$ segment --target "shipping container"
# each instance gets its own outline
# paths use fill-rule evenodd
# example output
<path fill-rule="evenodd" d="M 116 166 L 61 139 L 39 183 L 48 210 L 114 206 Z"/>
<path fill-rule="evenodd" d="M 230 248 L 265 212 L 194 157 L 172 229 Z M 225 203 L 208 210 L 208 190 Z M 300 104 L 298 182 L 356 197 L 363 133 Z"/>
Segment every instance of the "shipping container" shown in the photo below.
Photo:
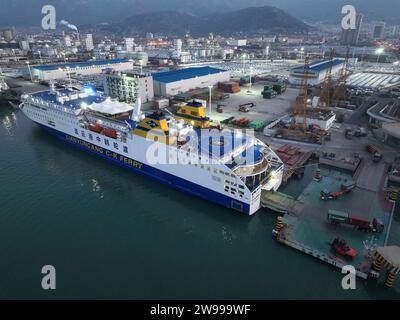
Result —
<path fill-rule="evenodd" d="M 332 222 L 335 223 L 347 223 L 349 217 L 348 213 L 335 210 L 329 210 L 328 213 L 327 219 Z"/>

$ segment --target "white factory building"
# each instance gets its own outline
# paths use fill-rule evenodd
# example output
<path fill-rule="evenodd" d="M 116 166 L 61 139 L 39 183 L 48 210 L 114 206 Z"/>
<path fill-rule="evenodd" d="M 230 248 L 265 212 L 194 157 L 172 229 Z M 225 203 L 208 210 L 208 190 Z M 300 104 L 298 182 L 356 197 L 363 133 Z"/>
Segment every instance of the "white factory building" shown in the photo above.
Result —
<path fill-rule="evenodd" d="M 192 68 L 180 69 L 171 71 L 155 73 L 153 74 L 154 86 L 154 92 L 155 96 L 171 96 L 186 92 L 195 89 L 218 85 L 218 82 L 230 81 L 230 72 L 225 70 L 209 67 L 194 67 Z"/>
<path fill-rule="evenodd" d="M 310 64 L 308 72 L 308 84 L 312 86 L 318 85 L 324 82 L 327 72 L 332 65 L 332 70 L 331 72 L 333 77 L 340 73 L 344 65 L 344 59 L 335 58 L 331 61 L 327 60 L 317 61 Z M 305 77 L 304 66 L 300 66 L 291 69 L 290 73 L 289 82 L 294 85 L 300 85 Z"/>
<path fill-rule="evenodd" d="M 135 103 L 138 97 L 140 97 L 142 102 L 145 103 L 152 101 L 154 98 L 153 83 L 153 79 L 150 74 L 125 73 L 113 71 L 105 73 L 104 88 L 105 95 L 106 95 L 112 98 L 117 99 L 122 102 L 131 103 Z"/>
<path fill-rule="evenodd" d="M 111 69 L 117 71 L 133 70 L 133 63 L 127 59 L 113 59 L 111 60 L 97 60 L 84 62 L 70 63 L 48 65 L 30 66 L 29 65 L 25 73 L 27 77 L 31 76 L 33 80 L 46 81 L 50 80 L 65 79 L 77 75 L 84 75 L 99 74 L 108 69 Z"/>

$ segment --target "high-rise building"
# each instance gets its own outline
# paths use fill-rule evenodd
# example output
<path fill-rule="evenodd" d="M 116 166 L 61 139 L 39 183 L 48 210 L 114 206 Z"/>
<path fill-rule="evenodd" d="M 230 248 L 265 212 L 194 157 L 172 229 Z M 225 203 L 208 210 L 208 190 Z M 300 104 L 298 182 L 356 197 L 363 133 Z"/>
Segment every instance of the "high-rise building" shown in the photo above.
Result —
<path fill-rule="evenodd" d="M 84 46 L 86 51 L 92 51 L 94 49 L 94 45 L 93 38 L 92 34 L 86 34 L 86 35 L 84 39 Z"/>
<path fill-rule="evenodd" d="M 363 14 L 357 14 L 356 19 L 356 25 L 355 29 L 342 29 L 341 33 L 341 37 L 340 41 L 342 45 L 349 45 L 354 46 L 358 44 L 361 28 L 363 18 Z"/>
<path fill-rule="evenodd" d="M 8 42 L 12 40 L 13 38 L 13 30 L 11 29 L 7 29 L 3 30 L 3 38 L 6 39 L 4 40 Z"/>
<path fill-rule="evenodd" d="M 376 25 L 375 26 L 373 32 L 373 38 L 376 39 L 382 39 L 384 36 L 385 27 L 385 23 L 383 22 Z"/>
<path fill-rule="evenodd" d="M 175 50 L 177 53 L 181 53 L 182 51 L 182 40 L 180 39 L 174 39 L 173 42 L 173 46 Z"/>
<path fill-rule="evenodd" d="M 152 40 L 154 37 L 153 33 L 148 32 L 147 34 L 146 32 L 146 40 Z"/>
<path fill-rule="evenodd" d="M 30 49 L 30 45 L 28 41 L 26 40 L 23 40 L 19 41 L 19 46 L 21 50 L 25 51 L 29 51 Z"/>
<path fill-rule="evenodd" d="M 128 52 L 133 52 L 134 50 L 135 45 L 134 38 L 125 38 L 125 50 Z"/>
<path fill-rule="evenodd" d="M 67 35 L 67 36 L 64 37 L 64 45 L 67 47 L 71 47 L 72 45 L 71 37 Z"/>
<path fill-rule="evenodd" d="M 151 74 L 139 74 L 127 72 L 128 73 L 116 72 L 109 72 L 105 74 L 104 89 L 105 95 L 118 100 L 122 102 L 131 103 L 135 103 L 140 96 L 142 102 L 148 102 L 154 100 L 153 79 Z"/>

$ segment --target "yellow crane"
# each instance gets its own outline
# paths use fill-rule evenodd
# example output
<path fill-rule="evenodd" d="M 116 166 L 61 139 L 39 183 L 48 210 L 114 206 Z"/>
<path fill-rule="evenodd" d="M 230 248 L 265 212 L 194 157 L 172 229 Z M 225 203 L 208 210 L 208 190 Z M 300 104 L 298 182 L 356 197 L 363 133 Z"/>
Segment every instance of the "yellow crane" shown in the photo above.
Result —
<path fill-rule="evenodd" d="M 303 76 L 301 82 L 299 95 L 296 100 L 293 110 L 290 129 L 295 131 L 297 123 L 296 118 L 301 115 L 303 119 L 302 128 L 304 133 L 308 132 L 307 131 L 307 115 L 308 93 L 308 84 L 309 72 L 310 60 L 309 56 L 306 56 L 305 59 Z"/>

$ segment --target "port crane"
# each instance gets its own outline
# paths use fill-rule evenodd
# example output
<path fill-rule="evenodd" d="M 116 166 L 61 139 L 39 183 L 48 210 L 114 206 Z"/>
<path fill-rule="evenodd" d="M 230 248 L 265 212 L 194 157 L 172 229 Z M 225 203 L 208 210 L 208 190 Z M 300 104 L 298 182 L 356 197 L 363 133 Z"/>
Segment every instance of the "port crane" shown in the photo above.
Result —
<path fill-rule="evenodd" d="M 341 71 L 339 78 L 336 84 L 334 92 L 333 91 L 332 101 L 342 102 L 346 102 L 347 98 L 347 85 L 348 69 L 349 59 L 350 49 L 348 46 L 346 49 L 344 64 Z"/>
<path fill-rule="evenodd" d="M 329 109 L 331 106 L 332 102 L 332 98 L 334 89 L 333 84 L 332 73 L 333 65 L 334 49 L 332 48 L 329 52 L 329 56 L 328 58 L 329 64 L 325 77 L 319 96 L 319 98 L 318 107 L 322 109 Z"/>
<path fill-rule="evenodd" d="M 307 131 L 307 115 L 308 93 L 308 82 L 309 74 L 310 60 L 309 56 L 306 56 L 305 59 L 303 77 L 301 82 L 299 95 L 297 98 L 293 109 L 291 122 L 290 127 L 292 131 L 296 130 L 297 123 L 296 118 L 301 115 L 303 119 L 302 128 L 304 133 L 308 132 Z"/>

